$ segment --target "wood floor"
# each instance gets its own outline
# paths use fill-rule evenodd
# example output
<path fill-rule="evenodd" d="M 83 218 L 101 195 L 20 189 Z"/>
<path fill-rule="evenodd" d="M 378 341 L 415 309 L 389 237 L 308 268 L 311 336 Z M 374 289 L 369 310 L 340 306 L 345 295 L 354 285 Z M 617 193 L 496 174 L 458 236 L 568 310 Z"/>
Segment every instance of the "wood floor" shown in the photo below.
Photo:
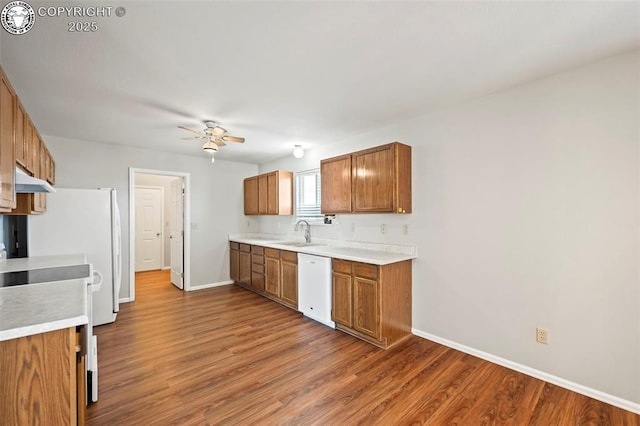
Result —
<path fill-rule="evenodd" d="M 398 425 L 411 424 L 450 425 L 511 424 L 518 425 L 640 425 L 640 416 L 414 336 L 398 347 L 385 351 L 303 317 L 298 313 L 236 286 L 227 286 L 187 293 L 174 288 L 169 282 L 168 271 L 136 273 L 136 302 L 123 305 L 116 323 L 97 327 L 99 355 L 99 401 L 88 408 L 88 425 Z"/>

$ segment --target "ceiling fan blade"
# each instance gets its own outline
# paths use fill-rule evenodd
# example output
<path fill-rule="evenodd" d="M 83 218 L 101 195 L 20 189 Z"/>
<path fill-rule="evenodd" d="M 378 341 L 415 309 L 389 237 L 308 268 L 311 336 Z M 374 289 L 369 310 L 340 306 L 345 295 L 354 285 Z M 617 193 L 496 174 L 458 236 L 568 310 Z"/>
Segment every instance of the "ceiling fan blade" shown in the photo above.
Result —
<path fill-rule="evenodd" d="M 241 137 L 229 136 L 224 136 L 220 139 L 222 139 L 225 141 L 241 143 L 244 143 L 245 139 L 246 138 Z"/>
<path fill-rule="evenodd" d="M 222 146 L 226 146 L 226 145 L 222 139 L 218 138 L 217 138 L 213 140 L 217 145 L 221 147 Z"/>
<path fill-rule="evenodd" d="M 202 132 L 198 131 L 182 126 L 178 126 L 178 128 L 191 132 L 197 134 L 202 134 L 200 133 Z"/>
<path fill-rule="evenodd" d="M 182 140 L 193 140 L 202 139 L 202 138 L 198 136 L 193 136 L 195 137 L 186 137 L 180 139 Z"/>
<path fill-rule="evenodd" d="M 214 135 L 218 136 L 227 133 L 227 130 L 221 127 L 217 126 L 216 127 L 212 129 L 211 133 Z"/>

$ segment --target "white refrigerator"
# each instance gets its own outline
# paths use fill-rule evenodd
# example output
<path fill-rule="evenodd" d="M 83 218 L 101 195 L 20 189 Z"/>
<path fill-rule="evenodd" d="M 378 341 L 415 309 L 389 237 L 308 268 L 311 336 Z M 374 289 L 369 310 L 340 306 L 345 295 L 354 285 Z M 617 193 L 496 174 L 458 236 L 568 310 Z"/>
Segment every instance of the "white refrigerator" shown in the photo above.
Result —
<path fill-rule="evenodd" d="M 97 284 L 94 280 L 93 293 L 93 326 L 114 322 L 119 308 L 119 293 L 121 281 L 121 238 L 120 219 L 115 189 L 107 188 L 98 189 L 56 188 L 56 192 L 47 195 L 46 213 L 39 215 L 31 215 L 28 219 L 28 256 L 35 256 L 84 253 L 88 262 L 93 265 L 93 270 L 103 279 Z"/>

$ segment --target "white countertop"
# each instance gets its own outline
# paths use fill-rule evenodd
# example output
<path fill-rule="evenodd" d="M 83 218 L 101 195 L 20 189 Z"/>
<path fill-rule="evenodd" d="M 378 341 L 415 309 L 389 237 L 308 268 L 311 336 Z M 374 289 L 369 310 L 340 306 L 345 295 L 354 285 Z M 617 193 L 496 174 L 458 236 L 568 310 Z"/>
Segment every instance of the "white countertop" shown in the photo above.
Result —
<path fill-rule="evenodd" d="M 87 281 L 80 279 L 24 285 L 0 288 L 0 341 L 71 327 L 88 323 L 87 306 Z"/>
<path fill-rule="evenodd" d="M 389 264 L 417 258 L 417 251 L 415 247 L 409 246 L 401 246 L 382 244 L 354 242 L 321 239 L 313 240 L 311 244 L 298 246 L 282 243 L 293 242 L 293 239 L 284 239 L 278 236 L 255 234 L 230 234 L 229 241 L 303 253 L 360 262 L 381 265 Z M 303 243 L 303 239 L 295 242 Z"/>
<path fill-rule="evenodd" d="M 8 272 L 23 271 L 55 267 L 78 265 L 87 264 L 86 257 L 84 254 L 66 254 L 68 255 L 46 256 L 38 256 L 21 258 L 7 259 L 0 260 L 0 272 Z"/>

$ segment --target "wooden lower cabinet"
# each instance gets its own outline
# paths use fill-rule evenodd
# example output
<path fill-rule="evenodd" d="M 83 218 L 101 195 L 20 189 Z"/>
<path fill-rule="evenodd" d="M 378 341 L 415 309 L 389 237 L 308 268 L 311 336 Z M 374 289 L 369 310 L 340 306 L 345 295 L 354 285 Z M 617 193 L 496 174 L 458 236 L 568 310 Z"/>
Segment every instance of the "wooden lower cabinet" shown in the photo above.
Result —
<path fill-rule="evenodd" d="M 264 248 L 260 246 L 251 245 L 251 287 L 256 290 L 260 292 L 265 292 L 265 281 L 264 258 Z"/>
<path fill-rule="evenodd" d="M 251 286 L 251 255 L 250 250 L 251 246 L 247 244 L 239 244 L 239 278 L 237 281 L 246 285 Z"/>
<path fill-rule="evenodd" d="M 274 297 L 279 298 L 281 294 L 280 250 L 269 248 L 265 248 L 265 260 L 264 258 L 265 266 L 265 291 Z"/>
<path fill-rule="evenodd" d="M 280 263 L 281 273 L 280 272 L 281 280 L 281 291 L 280 298 L 284 303 L 289 305 L 292 307 L 297 309 L 298 305 L 298 279 L 297 252 L 281 251 L 281 259 Z"/>
<path fill-rule="evenodd" d="M 85 402 L 86 394 L 84 385 L 85 357 L 79 346 L 77 337 L 80 332 L 74 327 L 4 341 L 0 343 L 0 424 L 5 425 L 43 424 L 50 425 L 85 425 Z"/>
<path fill-rule="evenodd" d="M 235 283 L 294 309 L 298 307 L 297 255 L 298 253 L 294 252 L 253 245 L 242 244 L 230 242 L 231 251 L 230 260 L 231 278 Z M 237 251 L 237 261 L 235 260 Z"/>
<path fill-rule="evenodd" d="M 334 322 L 352 328 L 353 326 L 353 287 L 352 278 L 350 270 L 350 261 L 337 261 L 347 263 L 349 268 L 349 273 L 338 272 L 334 271 L 332 275 L 332 318 Z M 336 265 L 336 260 L 334 259 L 332 264 Z"/>
<path fill-rule="evenodd" d="M 235 282 L 240 281 L 240 264 L 239 255 L 240 257 L 239 243 L 231 242 L 230 245 L 230 279 Z"/>
<path fill-rule="evenodd" d="M 381 266 L 377 265 L 333 259 L 332 288 L 333 293 L 332 318 L 336 324 L 336 328 L 358 337 L 383 348 L 387 348 L 396 344 L 411 335 L 411 297 L 412 273 L 410 260 Z"/>

